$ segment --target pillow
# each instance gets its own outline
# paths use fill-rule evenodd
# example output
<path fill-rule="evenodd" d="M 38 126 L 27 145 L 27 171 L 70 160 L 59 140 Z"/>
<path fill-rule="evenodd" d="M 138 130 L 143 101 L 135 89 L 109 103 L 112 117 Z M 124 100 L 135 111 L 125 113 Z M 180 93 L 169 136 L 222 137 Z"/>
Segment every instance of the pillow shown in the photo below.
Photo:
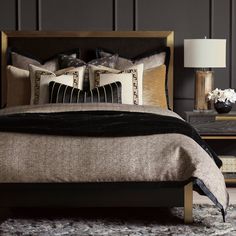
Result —
<path fill-rule="evenodd" d="M 131 65 L 136 65 L 142 63 L 144 64 L 144 70 L 152 68 L 165 64 L 167 67 L 168 68 L 170 53 L 170 49 L 167 47 L 162 49 L 151 51 L 153 52 L 143 54 L 131 59 L 129 59 L 122 57 L 119 56 L 117 60 L 116 67 L 114 68 L 121 70 L 123 70 L 127 68 L 133 66 Z M 108 56 L 115 54 L 102 49 L 96 49 L 96 54 L 98 58 Z"/>
<path fill-rule="evenodd" d="M 11 49 L 9 49 L 10 51 L 10 57 L 11 57 L 8 63 L 16 67 L 26 70 L 28 70 L 28 65 L 30 64 L 41 67 L 47 70 L 53 71 L 53 72 L 58 70 L 59 68 L 57 55 L 48 60 L 44 61 L 31 55 L 27 55 L 22 53 L 17 50 L 11 51 Z M 68 54 L 72 57 L 77 58 L 75 57 L 79 56 L 79 49 L 75 49 L 64 53 L 67 54 Z"/>
<path fill-rule="evenodd" d="M 57 59 L 53 59 L 48 61 L 44 63 L 42 63 L 36 60 L 22 55 L 14 52 L 11 53 L 12 61 L 12 65 L 19 68 L 26 70 L 28 70 L 28 65 L 31 64 L 51 71 L 55 71 L 59 68 L 58 64 L 58 60 Z"/>
<path fill-rule="evenodd" d="M 121 82 L 122 86 L 122 103 L 125 104 L 129 104 L 142 105 L 143 80 L 143 64 L 133 66 L 123 71 L 120 71 L 116 70 L 115 72 L 111 73 L 111 69 L 108 68 L 107 70 L 103 67 L 99 66 L 101 67 L 90 66 L 90 69 L 94 75 L 93 81 L 90 80 L 92 86 L 96 87 L 108 84 L 114 82 L 118 81 Z"/>
<path fill-rule="evenodd" d="M 7 107 L 18 106 L 25 105 L 29 105 L 30 103 L 30 84 L 29 71 L 20 69 L 10 65 L 6 67 L 7 87 Z"/>
<path fill-rule="evenodd" d="M 95 88 L 95 75 L 96 71 L 98 73 L 103 73 L 101 72 L 108 73 L 118 73 L 122 71 L 118 70 L 107 67 L 99 65 L 100 66 L 90 65 L 89 68 L 89 79 L 90 89 L 91 89 Z M 99 86 L 98 83 L 97 86 Z"/>
<path fill-rule="evenodd" d="M 84 61 L 80 59 L 69 56 L 67 55 L 61 54 L 58 56 L 59 66 L 61 68 L 65 68 L 71 66 L 72 66 L 76 67 L 85 65 L 86 67 L 84 75 L 84 80 L 83 89 L 88 90 L 92 87 L 89 84 L 89 76 L 88 65 L 102 65 L 107 67 L 114 68 L 115 67 L 118 56 L 119 55 L 113 55 L 101 58 L 95 59 L 87 63 Z"/>
<path fill-rule="evenodd" d="M 89 91 L 85 91 L 53 81 L 52 80 L 49 84 L 49 89 L 50 97 L 49 102 L 52 103 L 121 103 L 121 83 L 119 82 L 112 83 L 107 85 L 95 88 Z"/>
<path fill-rule="evenodd" d="M 95 59 L 87 63 L 80 59 L 70 56 L 62 54 L 61 54 L 58 56 L 59 66 L 62 70 L 62 68 L 72 67 L 70 66 L 76 67 L 86 65 L 90 65 L 88 64 L 95 65 L 102 65 L 107 67 L 114 68 L 116 64 L 118 57 L 119 56 L 115 54 L 113 55 L 107 56 L 100 58 Z"/>
<path fill-rule="evenodd" d="M 168 98 L 168 69 L 170 58 L 170 50 L 169 46 L 164 48 L 160 48 L 160 49 L 145 53 L 136 57 L 132 59 L 127 59 L 122 57 L 118 57 L 117 63 L 115 68 L 118 69 L 124 69 L 130 66 L 131 63 L 143 63 L 144 65 L 144 72 L 149 69 L 158 67 L 164 64 L 165 66 L 165 85 L 164 90 L 162 90 L 158 89 L 158 93 L 153 99 L 157 101 L 162 101 L 161 103 L 161 107 L 169 109 Z M 96 51 L 97 57 L 100 57 L 112 55 L 112 53 L 102 49 L 97 49 Z M 148 103 L 148 101 L 152 101 L 150 99 L 146 100 L 145 105 L 153 105 L 154 103 L 152 102 Z M 153 81 L 157 79 L 157 81 L 159 81 L 159 77 L 157 78 L 153 77 Z M 144 79 L 145 81 L 145 77 L 149 74 L 148 73 L 144 73 Z M 163 99 L 163 94 L 166 94 L 165 101 Z M 153 73 L 154 77 L 158 73 Z M 157 105 L 160 105 L 159 102 L 156 102 Z M 161 96 L 157 98 L 157 96 Z"/>
<path fill-rule="evenodd" d="M 165 62 L 166 52 L 161 52 L 156 54 L 148 56 L 147 56 L 143 58 L 137 59 L 136 58 L 134 62 L 135 66 L 137 64 L 143 63 L 144 65 L 144 70 L 150 69 L 164 64 Z"/>
<path fill-rule="evenodd" d="M 33 65 L 29 65 L 30 76 L 31 84 L 31 101 L 30 103 L 35 105 L 38 104 L 43 104 L 48 103 L 49 97 L 48 85 L 50 81 L 55 81 L 61 83 L 63 83 L 67 85 L 81 89 L 82 89 L 84 72 L 84 66 L 72 69 L 58 76 L 54 73 L 50 71 L 44 69 Z"/>
<path fill-rule="evenodd" d="M 167 103 L 165 85 L 166 87 L 166 81 L 165 76 L 166 78 L 166 67 L 165 65 L 161 65 L 161 66 L 149 69 L 144 71 L 143 82 L 143 105 L 150 105 L 159 106 L 163 108 L 167 108 Z"/>

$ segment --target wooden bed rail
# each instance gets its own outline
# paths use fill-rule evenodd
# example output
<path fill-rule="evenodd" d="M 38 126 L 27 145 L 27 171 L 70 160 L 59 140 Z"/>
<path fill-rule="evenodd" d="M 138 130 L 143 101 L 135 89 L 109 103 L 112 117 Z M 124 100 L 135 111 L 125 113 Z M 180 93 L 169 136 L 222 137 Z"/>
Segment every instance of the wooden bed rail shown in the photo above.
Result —
<path fill-rule="evenodd" d="M 32 207 L 66 207 L 71 208 L 90 207 L 94 207 L 98 208 L 103 207 L 178 207 L 184 207 L 184 224 L 191 224 L 193 221 L 192 213 L 193 201 L 193 184 L 191 182 L 183 186 L 172 186 L 168 184 L 159 187 L 154 183 L 115 183 L 91 183 L 87 184 L 81 183 L 0 183 L 0 218 L 5 215 L 3 210 L 21 207 L 25 208 Z"/>

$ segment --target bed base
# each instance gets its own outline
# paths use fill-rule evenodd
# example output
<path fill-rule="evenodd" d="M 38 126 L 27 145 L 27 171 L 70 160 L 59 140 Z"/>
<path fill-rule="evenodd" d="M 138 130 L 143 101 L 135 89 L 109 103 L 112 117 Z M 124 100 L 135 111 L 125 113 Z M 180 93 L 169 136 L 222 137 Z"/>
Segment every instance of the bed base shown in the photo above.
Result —
<path fill-rule="evenodd" d="M 192 223 L 193 220 L 192 215 L 193 193 L 192 182 L 184 185 L 176 182 L 174 183 L 163 183 L 82 183 L 58 183 L 44 184 L 38 183 L 30 184 L 26 183 L 12 184 L 0 184 L 0 207 L 3 208 L 31 207 L 111 207 L 184 207 L 184 223 Z"/>

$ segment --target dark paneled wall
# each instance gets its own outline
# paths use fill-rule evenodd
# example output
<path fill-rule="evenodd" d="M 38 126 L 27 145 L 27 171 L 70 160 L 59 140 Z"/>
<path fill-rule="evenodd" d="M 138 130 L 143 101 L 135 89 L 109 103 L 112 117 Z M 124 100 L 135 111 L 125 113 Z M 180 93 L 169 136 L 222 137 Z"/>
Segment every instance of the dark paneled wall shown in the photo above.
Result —
<path fill-rule="evenodd" d="M 193 110 L 194 86 L 194 70 L 183 68 L 183 40 L 186 38 L 202 38 L 205 36 L 215 38 L 227 38 L 227 68 L 219 69 L 215 69 L 215 86 L 221 88 L 236 87 L 236 28 L 236 4 L 234 0 L 150 0 L 0 0 L 0 29 L 3 30 L 171 30 L 175 31 L 175 59 L 174 76 L 175 84 L 174 88 L 175 106 L 175 111 L 181 114 L 186 110 Z"/>

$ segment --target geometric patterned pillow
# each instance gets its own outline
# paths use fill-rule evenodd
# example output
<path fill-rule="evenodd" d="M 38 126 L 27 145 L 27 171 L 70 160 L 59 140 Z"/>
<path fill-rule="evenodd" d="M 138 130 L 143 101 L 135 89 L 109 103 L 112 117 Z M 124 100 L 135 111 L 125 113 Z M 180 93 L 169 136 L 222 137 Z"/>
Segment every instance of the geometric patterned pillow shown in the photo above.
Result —
<path fill-rule="evenodd" d="M 127 70 L 121 71 L 112 69 L 101 66 L 90 66 L 90 87 L 91 89 L 99 86 L 104 86 L 104 85 L 118 81 L 122 84 L 122 103 L 125 104 L 138 105 L 142 105 L 143 99 L 143 64 L 139 64 L 126 69 Z"/>
<path fill-rule="evenodd" d="M 58 55 L 59 66 L 61 69 L 69 67 L 77 67 L 87 65 L 100 65 L 105 66 L 110 68 L 114 68 L 115 67 L 118 56 L 119 55 L 113 55 L 101 58 L 95 59 L 87 63 L 84 61 L 78 58 L 75 58 L 71 56 L 63 54 L 59 54 L 61 55 Z"/>
<path fill-rule="evenodd" d="M 33 65 L 29 65 L 30 76 L 31 84 L 31 105 L 43 104 L 48 103 L 49 99 L 49 96 L 48 85 L 51 81 L 55 81 L 77 88 L 82 89 L 83 83 L 84 70 L 84 66 L 71 69 L 61 74 L 61 72 L 57 77 L 56 73 L 37 67 Z"/>

